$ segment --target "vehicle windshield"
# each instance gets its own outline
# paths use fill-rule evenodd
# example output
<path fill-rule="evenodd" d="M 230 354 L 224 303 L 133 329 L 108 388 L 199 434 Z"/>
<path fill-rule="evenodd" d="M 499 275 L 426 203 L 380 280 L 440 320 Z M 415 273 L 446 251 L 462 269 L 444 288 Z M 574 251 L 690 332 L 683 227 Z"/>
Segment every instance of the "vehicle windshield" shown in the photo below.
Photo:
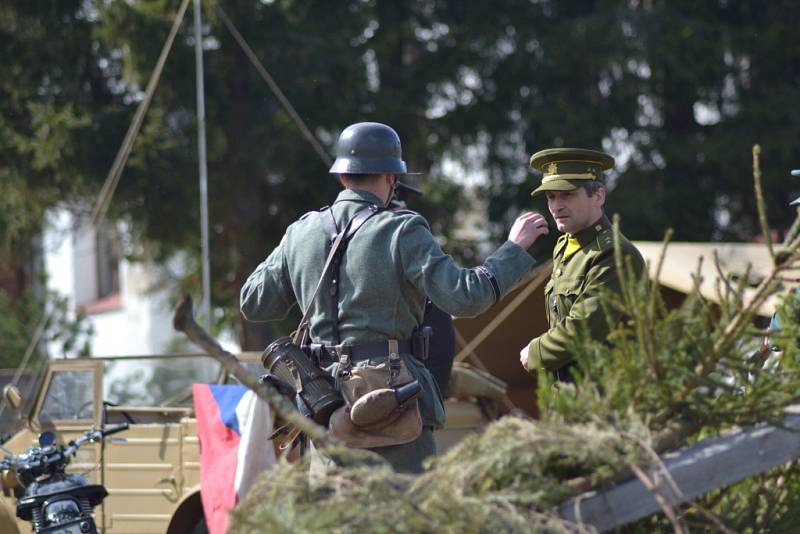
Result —
<path fill-rule="evenodd" d="M 92 371 L 87 369 L 79 370 L 60 370 L 53 373 L 39 416 L 40 421 L 71 420 L 92 420 L 94 413 L 94 379 Z"/>

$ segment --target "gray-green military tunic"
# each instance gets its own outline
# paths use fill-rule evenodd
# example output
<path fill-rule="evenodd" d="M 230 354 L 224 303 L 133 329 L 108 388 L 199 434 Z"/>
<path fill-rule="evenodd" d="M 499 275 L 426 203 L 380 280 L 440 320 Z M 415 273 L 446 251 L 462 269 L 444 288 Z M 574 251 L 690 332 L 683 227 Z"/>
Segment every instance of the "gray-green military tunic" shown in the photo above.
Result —
<path fill-rule="evenodd" d="M 613 227 L 607 217 L 603 216 L 598 222 L 574 235 L 581 247 L 565 260 L 568 237 L 565 233 L 559 238 L 553 252 L 553 271 L 545 289 L 545 302 L 549 328 L 547 332 L 532 340 L 528 347 L 528 370 L 541 368 L 552 371 L 558 370 L 571 362 L 573 357 L 568 348 L 569 343 L 578 333 L 580 328 L 587 328 L 593 339 L 605 339 L 609 332 L 608 323 L 598 297 L 599 288 L 603 287 L 620 292 L 620 285 L 614 255 Z M 621 235 L 622 257 L 629 257 L 638 276 L 644 270 L 645 264 L 641 254 L 631 242 Z"/>
<path fill-rule="evenodd" d="M 458 316 L 474 316 L 487 309 L 517 284 L 534 265 L 534 260 L 525 250 L 511 242 L 503 243 L 480 267 L 468 269 L 457 266 L 452 257 L 444 253 L 432 234 L 425 218 L 413 212 L 378 211 L 351 238 L 341 263 L 339 285 L 338 327 L 341 343 L 356 345 L 391 339 L 408 340 L 423 318 L 426 296 L 447 313 Z M 280 244 L 248 278 L 241 291 L 241 311 L 248 320 L 267 321 L 283 318 L 297 302 L 304 311 L 310 306 L 310 337 L 314 343 L 333 344 L 331 294 L 321 289 L 314 302 L 310 302 L 329 251 L 328 239 L 318 212 L 310 212 L 289 226 Z M 430 374 L 421 362 L 408 354 L 402 356 L 412 374 L 424 387 L 420 406 L 424 425 L 436 428 L 444 423 L 444 410 L 441 396 Z M 340 230 L 360 210 L 370 205 L 384 205 L 378 197 L 366 191 L 346 189 L 339 194 L 331 209 Z M 369 361 L 379 363 L 386 355 L 382 354 Z"/>

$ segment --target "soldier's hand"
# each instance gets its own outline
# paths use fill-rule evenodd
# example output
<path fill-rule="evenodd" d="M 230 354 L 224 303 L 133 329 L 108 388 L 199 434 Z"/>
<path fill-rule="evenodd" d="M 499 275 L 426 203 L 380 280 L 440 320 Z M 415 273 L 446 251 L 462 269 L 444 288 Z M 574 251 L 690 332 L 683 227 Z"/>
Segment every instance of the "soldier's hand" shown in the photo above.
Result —
<path fill-rule="evenodd" d="M 539 236 L 550 232 L 544 215 L 534 212 L 525 212 L 518 217 L 511 228 L 508 239 L 525 249 L 530 248 Z"/>

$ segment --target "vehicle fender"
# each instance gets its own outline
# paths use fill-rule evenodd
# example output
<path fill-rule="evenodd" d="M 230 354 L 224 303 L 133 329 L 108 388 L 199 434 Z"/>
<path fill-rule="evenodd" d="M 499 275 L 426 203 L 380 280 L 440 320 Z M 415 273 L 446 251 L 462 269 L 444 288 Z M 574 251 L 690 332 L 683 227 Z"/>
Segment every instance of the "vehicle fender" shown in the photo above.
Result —
<path fill-rule="evenodd" d="M 20 531 L 16 521 L 15 508 L 10 498 L 0 495 L 0 532 L 11 534 L 20 534 Z"/>
<path fill-rule="evenodd" d="M 200 484 L 188 489 L 184 496 L 179 502 L 170 520 L 167 530 L 167 534 L 183 534 L 190 533 L 200 520 L 204 517 L 204 513 L 200 493 Z"/>

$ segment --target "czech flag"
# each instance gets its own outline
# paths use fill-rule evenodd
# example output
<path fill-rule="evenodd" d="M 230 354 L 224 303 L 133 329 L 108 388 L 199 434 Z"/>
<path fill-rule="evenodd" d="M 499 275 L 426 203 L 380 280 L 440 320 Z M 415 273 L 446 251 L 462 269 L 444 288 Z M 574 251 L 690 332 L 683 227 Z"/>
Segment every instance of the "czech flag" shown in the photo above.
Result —
<path fill-rule="evenodd" d="M 201 497 L 209 534 L 226 534 L 228 513 L 245 495 L 257 476 L 263 471 L 274 468 L 276 461 L 273 445 L 269 438 L 274 427 L 268 404 L 262 400 L 250 389 L 241 385 L 193 384 L 193 393 L 197 431 L 200 447 Z"/>

